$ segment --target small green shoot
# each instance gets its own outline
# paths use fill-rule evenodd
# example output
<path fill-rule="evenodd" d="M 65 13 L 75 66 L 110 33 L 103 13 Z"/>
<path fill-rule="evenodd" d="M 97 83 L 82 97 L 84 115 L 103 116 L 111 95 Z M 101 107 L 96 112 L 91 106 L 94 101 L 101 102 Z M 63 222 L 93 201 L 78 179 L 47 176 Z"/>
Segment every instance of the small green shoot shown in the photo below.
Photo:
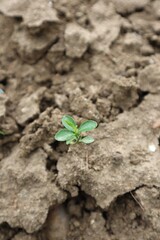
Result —
<path fill-rule="evenodd" d="M 87 144 L 94 142 L 94 138 L 90 136 L 82 136 L 82 133 L 85 132 L 90 131 L 96 128 L 98 123 L 92 120 L 88 120 L 82 123 L 79 127 L 71 116 L 65 115 L 62 119 L 62 123 L 65 128 L 62 129 L 58 131 L 55 135 L 55 139 L 58 141 L 66 141 L 66 144 L 74 144 L 79 142 Z"/>
<path fill-rule="evenodd" d="M 1 88 L 0 90 L 0 94 L 4 94 L 4 92 Z"/>
<path fill-rule="evenodd" d="M 0 131 L 0 135 L 5 135 L 5 134 L 1 129 Z"/>

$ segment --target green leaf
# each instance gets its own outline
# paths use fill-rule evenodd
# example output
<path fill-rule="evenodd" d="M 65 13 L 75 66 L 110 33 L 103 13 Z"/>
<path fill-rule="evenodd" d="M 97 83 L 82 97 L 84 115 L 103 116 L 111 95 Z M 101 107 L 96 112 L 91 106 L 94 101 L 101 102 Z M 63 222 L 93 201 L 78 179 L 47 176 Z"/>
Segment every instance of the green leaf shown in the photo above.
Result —
<path fill-rule="evenodd" d="M 85 136 L 87 137 L 83 137 L 83 138 L 78 141 L 80 142 L 84 142 L 82 143 L 88 144 L 94 142 L 94 138 L 90 136 Z"/>
<path fill-rule="evenodd" d="M 1 88 L 0 90 L 0 94 L 4 94 L 4 92 Z"/>
<path fill-rule="evenodd" d="M 73 135 L 74 137 L 74 133 L 66 129 L 61 129 L 63 130 L 59 130 L 55 135 L 55 139 L 58 141 L 66 141 L 72 137 Z"/>
<path fill-rule="evenodd" d="M 95 129 L 97 126 L 97 122 L 96 122 L 92 120 L 88 120 L 86 121 L 80 125 L 79 130 L 79 132 L 85 132 Z"/>
<path fill-rule="evenodd" d="M 66 141 L 67 146 L 69 144 L 73 144 L 77 141 L 73 141 L 78 139 L 76 137 L 75 135 L 73 136 L 69 139 Z"/>
<path fill-rule="evenodd" d="M 5 135 L 5 133 L 4 132 L 0 130 L 0 135 Z"/>
<path fill-rule="evenodd" d="M 65 127 L 66 128 L 70 131 L 75 132 L 77 129 L 76 123 L 72 117 L 67 115 L 65 115 L 64 117 L 63 115 L 62 122 L 62 123 Z"/>

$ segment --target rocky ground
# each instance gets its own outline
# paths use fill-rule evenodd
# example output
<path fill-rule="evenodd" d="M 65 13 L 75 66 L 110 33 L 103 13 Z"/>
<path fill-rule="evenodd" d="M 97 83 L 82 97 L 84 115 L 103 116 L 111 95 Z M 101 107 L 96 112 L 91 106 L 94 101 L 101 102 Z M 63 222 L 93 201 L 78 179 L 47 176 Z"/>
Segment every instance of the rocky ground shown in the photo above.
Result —
<path fill-rule="evenodd" d="M 0 86 L 5 92 L 0 98 L 0 130 L 5 131 L 5 136 L 0 136 L 0 240 L 152 240 L 160 240 L 160 180 L 159 176 L 160 168 L 159 154 L 160 134 L 160 0 L 69 0 L 39 0 L 35 1 L 19 0 L 0 0 Z M 72 115 L 79 123 L 86 119 L 92 119 L 97 121 L 99 125 L 97 129 L 91 133 L 96 142 L 89 145 L 78 144 L 69 147 L 54 140 L 53 136 L 61 127 L 61 119 L 64 114 Z"/>

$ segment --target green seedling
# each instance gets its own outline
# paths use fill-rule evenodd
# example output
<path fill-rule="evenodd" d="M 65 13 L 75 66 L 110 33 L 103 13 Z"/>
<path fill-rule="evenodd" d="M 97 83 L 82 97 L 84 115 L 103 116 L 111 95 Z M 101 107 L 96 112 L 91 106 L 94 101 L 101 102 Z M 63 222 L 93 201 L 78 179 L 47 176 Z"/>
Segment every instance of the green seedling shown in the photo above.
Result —
<path fill-rule="evenodd" d="M 0 90 L 0 94 L 4 94 L 4 92 L 1 88 Z"/>
<path fill-rule="evenodd" d="M 5 135 L 5 134 L 1 129 L 0 131 L 0 135 Z"/>
<path fill-rule="evenodd" d="M 83 136 L 82 134 L 85 132 L 90 131 L 96 128 L 98 123 L 92 120 L 88 120 L 82 123 L 79 127 L 71 116 L 65 115 L 62 119 L 62 123 L 65 128 L 62 129 L 58 131 L 55 135 L 55 139 L 58 141 L 66 141 L 66 144 L 73 144 L 81 142 L 82 143 L 88 144 L 94 142 L 94 138 L 90 136 Z"/>

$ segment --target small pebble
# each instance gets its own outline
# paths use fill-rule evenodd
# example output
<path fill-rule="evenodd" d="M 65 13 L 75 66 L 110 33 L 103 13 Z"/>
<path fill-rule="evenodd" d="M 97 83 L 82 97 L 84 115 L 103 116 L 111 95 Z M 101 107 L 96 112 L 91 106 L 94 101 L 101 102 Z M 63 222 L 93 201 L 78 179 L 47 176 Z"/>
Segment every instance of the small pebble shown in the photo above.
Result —
<path fill-rule="evenodd" d="M 154 49 L 152 47 L 148 45 L 145 45 L 141 47 L 141 54 L 145 56 L 148 56 L 154 54 Z"/>
<path fill-rule="evenodd" d="M 80 222 L 75 220 L 73 224 L 75 227 L 79 227 L 80 226 Z"/>
<path fill-rule="evenodd" d="M 52 1 L 49 0 L 48 5 L 51 9 L 53 6 L 53 5 Z"/>
<path fill-rule="evenodd" d="M 133 220 L 136 218 L 136 214 L 133 212 L 131 212 L 130 215 L 130 219 Z"/>
<path fill-rule="evenodd" d="M 91 226 L 92 225 L 96 222 L 95 221 L 93 218 L 90 222 Z"/>
<path fill-rule="evenodd" d="M 156 150 L 156 146 L 154 144 L 150 144 L 148 147 L 149 151 L 151 152 L 155 152 Z"/>

